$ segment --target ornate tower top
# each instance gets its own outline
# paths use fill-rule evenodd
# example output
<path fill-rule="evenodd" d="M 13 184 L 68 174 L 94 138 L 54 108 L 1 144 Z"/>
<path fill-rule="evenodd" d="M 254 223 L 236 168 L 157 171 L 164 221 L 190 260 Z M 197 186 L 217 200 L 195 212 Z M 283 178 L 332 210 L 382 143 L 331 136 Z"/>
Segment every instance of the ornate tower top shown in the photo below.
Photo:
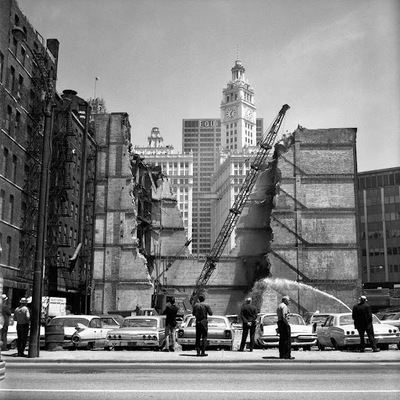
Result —
<path fill-rule="evenodd" d="M 235 62 L 235 66 L 231 69 L 232 73 L 232 81 L 241 80 L 241 81 L 245 81 L 245 75 L 244 77 L 245 69 L 242 64 L 241 60 L 237 59 Z"/>
<path fill-rule="evenodd" d="M 150 135 L 148 138 L 149 147 L 162 147 L 163 143 L 163 139 L 160 132 L 158 127 L 153 127 L 151 131 Z"/>

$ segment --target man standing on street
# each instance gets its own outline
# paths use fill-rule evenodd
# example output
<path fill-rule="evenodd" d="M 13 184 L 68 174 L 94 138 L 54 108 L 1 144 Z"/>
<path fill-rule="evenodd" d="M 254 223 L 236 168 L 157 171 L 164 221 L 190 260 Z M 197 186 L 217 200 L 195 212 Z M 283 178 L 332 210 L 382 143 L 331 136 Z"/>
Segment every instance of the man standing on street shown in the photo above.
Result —
<path fill-rule="evenodd" d="M 283 296 L 282 301 L 278 306 L 277 311 L 278 323 L 279 343 L 279 357 L 282 359 L 295 359 L 291 355 L 291 328 L 289 322 L 289 316 L 290 312 L 288 307 L 290 298 L 287 296 Z"/>
<path fill-rule="evenodd" d="M 2 345 L 1 350 L 6 351 L 7 349 L 7 336 L 9 324 L 9 320 L 11 315 L 11 310 L 8 303 L 8 297 L 6 294 L 2 294 L 2 308 L 3 326 L 1 330 L 1 335 L 0 340 L 2 341 Z"/>
<path fill-rule="evenodd" d="M 258 312 L 256 307 L 252 304 L 252 300 L 249 296 L 246 300 L 244 305 L 242 306 L 240 315 L 242 320 L 243 327 L 242 336 L 240 347 L 238 351 L 244 351 L 245 346 L 247 337 L 250 331 L 250 352 L 252 352 L 254 348 L 254 341 L 256 326 L 256 321 Z"/>
<path fill-rule="evenodd" d="M 359 334 L 360 340 L 359 351 L 364 353 L 365 349 L 365 333 L 367 333 L 368 338 L 372 348 L 373 352 L 379 352 L 379 349 L 377 348 L 374 336 L 374 332 L 372 318 L 372 310 L 368 303 L 367 305 L 367 300 L 366 296 L 360 296 L 358 304 L 354 305 L 352 312 L 352 317 L 354 321 L 354 325 L 357 330 Z"/>
<path fill-rule="evenodd" d="M 19 357 L 26 357 L 24 352 L 27 342 L 29 330 L 30 314 L 29 310 L 27 306 L 27 298 L 21 298 L 19 307 L 16 308 L 14 312 L 14 317 L 16 321 L 17 325 L 17 348 Z"/>
<path fill-rule="evenodd" d="M 176 321 L 176 317 L 179 310 L 175 303 L 175 297 L 170 297 L 167 302 L 166 307 L 162 315 L 166 315 L 166 322 L 165 333 L 166 337 L 165 346 L 163 350 L 167 352 L 170 351 L 175 352 L 175 335 L 177 322 Z"/>
<path fill-rule="evenodd" d="M 196 318 L 196 344 L 197 356 L 208 356 L 205 352 L 206 348 L 208 331 L 208 321 L 207 317 L 212 315 L 212 312 L 210 306 L 204 303 L 205 299 L 204 295 L 199 295 L 198 297 L 199 303 L 195 304 L 193 308 L 193 314 Z"/>

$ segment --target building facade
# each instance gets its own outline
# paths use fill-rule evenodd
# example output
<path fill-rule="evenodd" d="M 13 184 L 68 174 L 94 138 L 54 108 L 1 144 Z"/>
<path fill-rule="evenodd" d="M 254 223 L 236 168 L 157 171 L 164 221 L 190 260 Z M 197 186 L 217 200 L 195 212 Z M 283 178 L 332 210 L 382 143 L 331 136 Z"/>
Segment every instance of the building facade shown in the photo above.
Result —
<path fill-rule="evenodd" d="M 400 176 L 400 167 L 358 173 L 358 208 L 361 250 L 361 268 L 363 287 L 372 294 L 374 289 L 379 305 L 390 305 L 390 297 L 400 297 Z"/>
<path fill-rule="evenodd" d="M 19 9 L 16 0 L 0 0 L 0 110 L 1 144 L 0 171 L 0 261 L 1 274 L 4 278 L 4 291 L 11 300 L 12 309 L 17 306 L 20 298 L 32 296 L 33 276 L 36 262 L 38 222 L 44 215 L 39 216 L 40 195 L 46 193 L 43 253 L 43 296 L 65 297 L 70 310 L 75 313 L 82 313 L 89 310 L 89 286 L 92 262 L 93 210 L 94 198 L 96 142 L 89 122 L 90 106 L 74 92 L 69 90 L 60 95 L 56 90 L 59 42 L 55 39 L 44 40 Z M 46 190 L 41 180 L 43 168 L 48 169 L 48 181 Z M 47 131 L 48 142 L 43 141 Z"/>
<path fill-rule="evenodd" d="M 159 128 L 153 127 L 148 138 L 148 146 L 134 145 L 134 151 L 145 159 L 145 163 L 150 166 L 160 166 L 163 172 L 169 180 L 172 188 L 177 200 L 178 207 L 181 213 L 187 237 L 192 238 L 192 213 L 193 191 L 193 154 L 175 154 L 173 146 L 169 145 L 165 146 L 164 141 Z M 188 249 L 191 250 L 191 244 Z"/>
<path fill-rule="evenodd" d="M 14 0 L 0 0 L 0 9 L 0 139 L 0 267 L 4 282 L 3 290 L 11 300 L 12 307 L 18 306 L 19 298 L 30 295 L 33 276 L 39 194 L 45 114 L 45 93 L 54 90 L 57 75 L 58 53 L 59 44 L 56 39 L 44 40 L 29 22 Z"/>

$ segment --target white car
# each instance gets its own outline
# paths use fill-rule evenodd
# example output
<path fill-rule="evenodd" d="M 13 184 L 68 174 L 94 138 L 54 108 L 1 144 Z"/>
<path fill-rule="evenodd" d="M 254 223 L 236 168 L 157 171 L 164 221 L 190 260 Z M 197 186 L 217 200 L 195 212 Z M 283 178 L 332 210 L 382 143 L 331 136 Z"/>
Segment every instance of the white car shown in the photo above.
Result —
<path fill-rule="evenodd" d="M 234 338 L 235 332 L 229 320 L 226 316 L 217 316 L 213 315 L 208 317 L 207 348 L 223 348 L 229 350 L 233 350 Z M 195 348 L 196 330 L 196 319 L 194 316 L 190 316 L 186 324 L 177 330 L 177 342 L 182 346 L 182 350 L 186 350 L 191 348 Z"/>
<path fill-rule="evenodd" d="M 279 335 L 277 332 L 278 325 L 277 324 L 277 317 L 276 313 L 266 313 L 258 316 L 255 337 L 256 346 L 263 348 L 279 347 Z M 293 313 L 289 315 L 289 322 L 291 329 L 291 344 L 292 348 L 302 348 L 305 350 L 310 350 L 312 345 L 313 346 L 317 345 L 317 337 L 315 332 L 313 332 L 312 325 L 306 325 L 304 319 L 298 314 Z"/>
<path fill-rule="evenodd" d="M 76 349 L 81 348 L 88 349 L 92 349 L 96 347 L 104 347 L 106 342 L 107 334 L 112 328 L 108 327 L 109 328 L 104 327 L 100 317 L 96 315 L 68 315 L 64 316 L 57 316 L 52 319 L 47 326 L 47 330 L 52 326 L 58 326 L 63 327 L 64 333 L 64 340 L 62 344 L 62 348 Z"/>
<path fill-rule="evenodd" d="M 327 347 L 332 347 L 338 350 L 348 348 L 357 347 L 360 342 L 358 331 L 354 328 L 354 321 L 352 317 L 352 313 L 336 313 L 331 315 L 326 319 L 325 323 L 317 328 L 318 348 L 323 351 Z M 374 336 L 378 347 L 382 349 L 387 350 L 390 344 L 398 344 L 400 340 L 399 329 L 393 325 L 384 324 L 373 314 L 373 320 Z M 368 345 L 368 340 L 366 335 L 366 342 Z"/>

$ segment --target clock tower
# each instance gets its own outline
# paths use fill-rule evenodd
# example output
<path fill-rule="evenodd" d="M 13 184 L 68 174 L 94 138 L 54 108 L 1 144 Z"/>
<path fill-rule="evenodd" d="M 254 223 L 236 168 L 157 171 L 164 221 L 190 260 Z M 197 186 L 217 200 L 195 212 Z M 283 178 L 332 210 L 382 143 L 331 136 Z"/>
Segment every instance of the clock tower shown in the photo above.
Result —
<path fill-rule="evenodd" d="M 223 97 L 221 103 L 221 149 L 241 152 L 243 148 L 256 145 L 256 108 L 254 104 L 254 89 L 246 82 L 245 75 L 245 69 L 239 59 L 237 59 L 234 66 L 231 70 L 232 74 L 232 78 L 223 90 Z"/>

